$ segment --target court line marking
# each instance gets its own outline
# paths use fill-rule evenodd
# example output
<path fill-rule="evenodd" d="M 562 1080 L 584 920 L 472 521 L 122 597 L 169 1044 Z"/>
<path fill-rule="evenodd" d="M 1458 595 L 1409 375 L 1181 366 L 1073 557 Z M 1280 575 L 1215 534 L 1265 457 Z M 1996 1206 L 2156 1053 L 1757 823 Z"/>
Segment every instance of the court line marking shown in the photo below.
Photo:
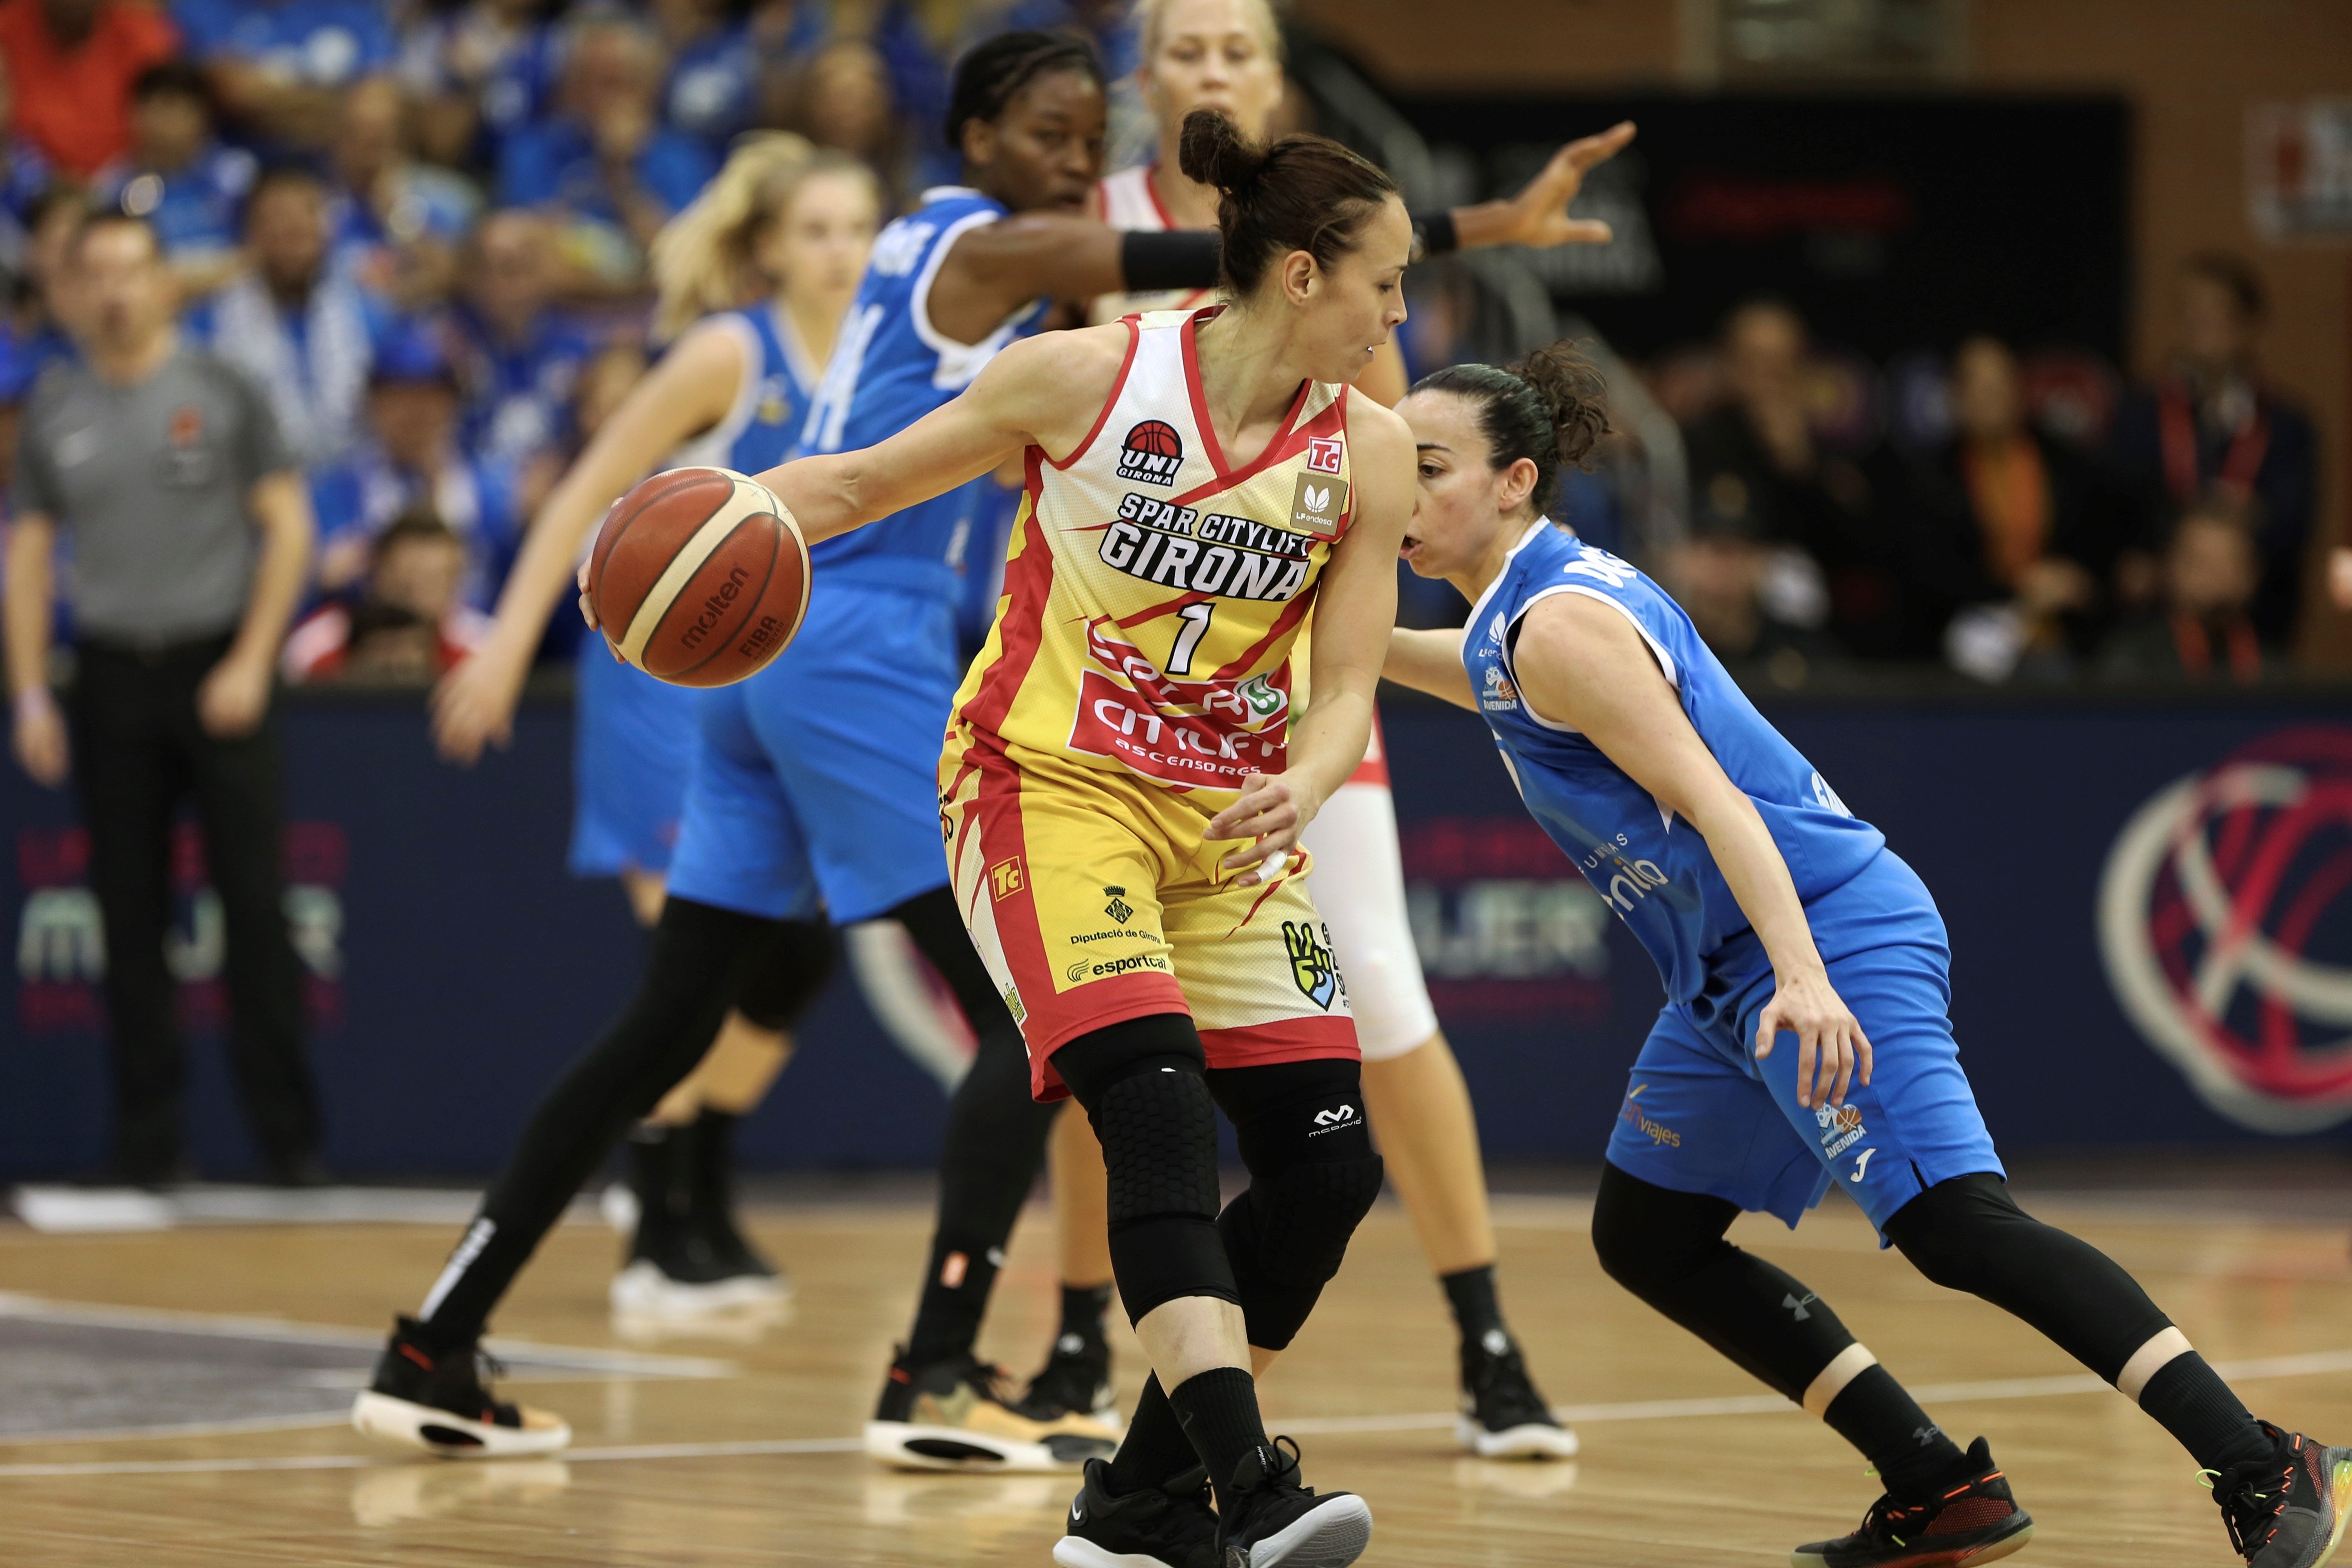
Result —
<path fill-rule="evenodd" d="M 354 1470 L 416 1463 L 365 1455 L 320 1455 L 229 1458 L 0 1465 L 0 1479 L 114 1476 Z M 861 1438 L 810 1438 L 620 1446 L 569 1449 L 544 1458 L 570 1463 L 862 1453 Z M 1555 1406 L 1556 1416 L 1572 1424 L 1769 1414 L 1803 1414 L 1799 1406 L 1776 1394 Z M 2045 1397 L 2112 1391 L 2110 1385 L 2091 1373 L 1919 1385 L 1910 1390 L 1919 1400 L 1949 1403 Z M 1449 1412 L 1408 1415 L 1276 1419 L 1267 1425 L 1286 1434 L 1342 1435 L 1451 1429 L 1459 1418 Z M 2352 1372 L 2352 1349 L 2212 1363 L 2216 1373 L 2236 1382 Z"/>
<path fill-rule="evenodd" d="M 366 1330 L 300 1323 L 282 1319 L 64 1301 L 17 1292 L 0 1291 L 0 1317 L 80 1325 L 150 1331 L 373 1351 L 383 1347 L 383 1335 Z M 709 1379 L 735 1375 L 742 1370 L 736 1362 L 715 1358 L 676 1356 L 490 1338 L 481 1343 L 491 1355 L 605 1374 L 669 1379 Z"/>

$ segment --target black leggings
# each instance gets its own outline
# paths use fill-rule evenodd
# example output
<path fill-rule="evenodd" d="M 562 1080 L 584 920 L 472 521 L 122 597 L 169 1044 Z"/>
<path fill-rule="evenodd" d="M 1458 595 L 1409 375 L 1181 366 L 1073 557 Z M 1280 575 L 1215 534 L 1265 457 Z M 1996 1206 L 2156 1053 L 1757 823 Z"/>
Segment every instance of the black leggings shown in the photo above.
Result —
<path fill-rule="evenodd" d="M 420 1313 L 433 1340 L 451 1346 L 473 1341 L 549 1229 L 623 1134 L 699 1064 L 730 1007 L 739 1005 L 765 1027 L 787 1028 L 821 987 L 831 967 L 834 936 L 821 922 L 768 921 L 673 897 L 665 901 L 638 992 L 618 1020 L 569 1067 L 542 1099 Z"/>

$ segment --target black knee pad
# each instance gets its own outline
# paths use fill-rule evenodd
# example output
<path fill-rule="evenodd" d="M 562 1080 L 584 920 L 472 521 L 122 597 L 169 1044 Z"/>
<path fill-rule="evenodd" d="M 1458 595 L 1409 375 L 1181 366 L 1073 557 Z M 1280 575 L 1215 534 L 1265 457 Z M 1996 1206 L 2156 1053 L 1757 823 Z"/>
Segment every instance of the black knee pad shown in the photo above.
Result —
<path fill-rule="evenodd" d="M 835 967 L 835 945 L 833 929 L 824 921 L 788 921 L 777 922 L 772 936 L 750 955 L 738 973 L 732 1005 L 755 1026 L 779 1032 L 791 1028 L 822 991 Z"/>
<path fill-rule="evenodd" d="M 1591 1226 L 1593 1244 L 1603 1270 L 1632 1293 L 1654 1304 L 1660 1295 L 1715 1263 L 1732 1248 L 1723 1237 L 1739 1212 L 1736 1204 L 1709 1195 L 1681 1193 L 1645 1182 L 1612 1164 L 1605 1163 Z"/>
<path fill-rule="evenodd" d="M 1088 1111 L 1105 1154 L 1110 1250 L 1116 1277 L 1131 1323 L 1167 1301 L 1190 1295 L 1241 1300 L 1215 1223 L 1219 1196 L 1215 1108 L 1204 1081 L 1188 1063 L 1160 1062 L 1090 1089 Z"/>
<path fill-rule="evenodd" d="M 1353 1232 L 1381 1191 L 1385 1168 L 1379 1155 L 1368 1152 L 1349 1159 L 1305 1161 L 1255 1180 L 1219 1217 L 1218 1227 L 1239 1289 L 1251 1345 L 1269 1350 L 1286 1350 L 1311 1312 L 1324 1286 L 1339 1270 Z"/>

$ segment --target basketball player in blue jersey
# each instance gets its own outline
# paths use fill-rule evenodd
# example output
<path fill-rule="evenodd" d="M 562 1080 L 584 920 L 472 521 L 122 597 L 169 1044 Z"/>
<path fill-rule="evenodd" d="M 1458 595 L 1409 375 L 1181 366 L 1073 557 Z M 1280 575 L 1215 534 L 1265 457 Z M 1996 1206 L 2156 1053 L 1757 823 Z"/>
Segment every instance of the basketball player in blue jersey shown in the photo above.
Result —
<path fill-rule="evenodd" d="M 953 992 L 978 1042 L 972 1066 L 952 1103 L 941 1156 L 941 1215 L 914 1333 L 888 1376 L 867 1447 L 898 1463 L 941 1468 L 1068 1469 L 1113 1447 L 1108 1427 L 1058 1405 L 1011 1401 L 971 1350 L 1003 1247 L 1040 1164 L 1051 1109 L 1032 1102 L 1023 1038 L 964 931 L 940 847 L 933 763 L 959 678 L 952 618 L 977 501 L 967 486 L 817 547 L 810 609 L 792 646 L 756 678 L 709 696 L 648 972 L 630 1009 L 550 1092 L 415 1319 L 402 1319 L 353 1418 L 363 1432 L 454 1456 L 551 1451 L 570 1437 L 557 1418 L 496 1400 L 481 1384 L 474 1351 L 490 1310 L 613 1142 L 695 1066 L 730 998 L 780 1029 L 823 982 L 824 947 L 809 937 L 820 910 L 842 925 L 886 915 L 899 922 Z M 962 153 L 970 185 L 936 190 L 880 236 L 802 432 L 805 449 L 828 451 L 877 442 L 952 399 L 1006 343 L 1043 327 L 1048 300 L 1215 282 L 1220 247 L 1215 234 L 1122 234 L 1082 215 L 1101 165 L 1105 100 L 1099 67 L 1085 44 L 1066 36 L 1014 32 L 982 42 L 959 65 L 947 130 Z M 1425 249 L 1582 237 L 1543 177 L 1517 196 L 1416 219 Z M 515 573 L 541 595 L 549 550 L 533 558 L 536 532 Z"/>
<path fill-rule="evenodd" d="M 435 734 L 445 757 L 470 764 L 487 743 L 504 743 L 533 653 L 597 518 L 635 480 L 657 466 L 761 464 L 781 459 L 795 443 L 822 364 L 854 293 L 879 221 L 879 187 L 865 165 L 787 134 L 745 136 L 712 184 L 656 238 L 654 338 L 672 346 L 611 416 L 544 504 L 505 589 L 489 642 L 444 681 L 435 699 Z M 612 1289 L 614 1310 L 629 1317 L 685 1318 L 778 1298 L 783 1288 L 772 1267 L 745 1241 L 730 1213 L 730 1135 L 736 1117 L 756 1105 L 787 1053 L 770 1007 L 759 1023 L 734 1008 L 703 1066 L 668 1095 L 630 1139 L 637 1219 L 628 1258 Z M 698 692 L 663 683 L 612 658 L 590 638 L 578 667 L 572 871 L 579 876 L 618 876 L 642 926 L 657 922 L 698 734 Z M 797 946 L 823 948 L 824 931 L 794 932 Z"/>
<path fill-rule="evenodd" d="M 1419 448 L 1420 496 L 1402 553 L 1418 574 L 1451 581 L 1475 605 L 1461 632 L 1393 632 L 1386 674 L 1484 716 L 1531 813 L 1651 952 L 1668 999 L 1634 1067 L 1604 1168 L 1592 1231 L 1603 1268 L 1637 1295 L 1831 1426 L 1870 1458 L 1887 1489 L 1851 1535 L 1797 1548 L 1793 1563 L 1843 1568 L 1986 1563 L 2021 1548 L 2032 1530 L 1980 1438 L 1963 1452 L 1803 1284 L 1724 1238 L 1738 1212 L 1769 1212 L 1791 1226 L 1835 1183 L 1930 1280 L 1979 1295 L 2033 1325 L 2158 1419 L 2195 1456 L 2237 1549 L 2253 1568 L 2317 1568 L 2334 1559 L 2352 1505 L 2352 1453 L 2257 1421 L 2132 1279 L 2091 1246 L 2029 1217 L 2014 1202 L 1958 1057 L 1948 1016 L 1948 941 L 1921 880 L 1747 700 L 1675 603 L 1647 577 L 1544 517 L 1562 461 L 1578 461 L 1607 427 L 1597 374 L 1558 345 L 1510 370 L 1459 365 L 1424 378 L 1401 405 Z"/>

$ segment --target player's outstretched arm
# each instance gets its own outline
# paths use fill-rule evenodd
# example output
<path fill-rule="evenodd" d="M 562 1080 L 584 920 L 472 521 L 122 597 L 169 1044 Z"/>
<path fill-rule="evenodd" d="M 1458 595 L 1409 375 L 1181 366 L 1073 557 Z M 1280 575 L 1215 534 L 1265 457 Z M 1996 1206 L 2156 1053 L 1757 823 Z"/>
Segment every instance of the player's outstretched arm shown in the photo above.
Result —
<path fill-rule="evenodd" d="M 1382 674 L 1385 679 L 1475 711 L 1478 707 L 1462 660 L 1463 629 L 1420 630 L 1396 627 L 1391 630 Z"/>
<path fill-rule="evenodd" d="M 585 540 L 615 499 L 688 438 L 718 423 L 731 406 L 747 368 L 740 341 L 733 332 L 706 329 L 688 333 L 633 388 L 541 505 L 499 597 L 492 629 L 483 644 L 436 685 L 431 700 L 435 743 L 445 760 L 470 766 L 488 744 L 506 744 L 530 665 L 557 604 L 565 597 Z"/>
<path fill-rule="evenodd" d="M 1205 838 L 1255 840 L 1222 858 L 1224 868 L 1243 871 L 1239 883 L 1253 886 L 1275 874 L 1307 824 L 1361 763 L 1370 739 L 1374 698 L 1395 616 L 1395 562 L 1412 506 L 1414 447 L 1403 420 L 1375 403 L 1350 398 L 1346 429 L 1352 472 L 1354 516 L 1344 537 L 1331 550 L 1316 589 L 1308 708 L 1292 722 L 1284 773 L 1249 776 L 1235 802 L 1211 821 Z"/>
<path fill-rule="evenodd" d="M 1560 593 L 1538 601 L 1525 616 L 1513 659 L 1522 699 L 1548 720 L 1580 732 L 1667 809 L 1699 831 L 1774 966 L 1778 992 L 1760 1019 L 1756 1056 L 1768 1058 L 1780 1031 L 1799 1037 L 1797 1083 L 1800 1104 L 1843 1104 L 1850 1081 L 1871 1079 L 1871 1048 L 1858 1023 L 1831 984 L 1785 861 L 1751 800 L 1727 774 L 1688 719 L 1641 636 L 1617 608 L 1582 595 Z"/>
<path fill-rule="evenodd" d="M 1095 426 L 1125 358 L 1129 329 L 1117 322 L 1108 326 L 1055 332 L 1014 343 L 1000 353 L 962 394 L 904 430 L 868 448 L 798 458 L 757 476 L 791 510 L 804 538 L 813 544 L 904 510 L 993 470 L 1032 444 L 1058 458 L 1076 449 Z"/>

